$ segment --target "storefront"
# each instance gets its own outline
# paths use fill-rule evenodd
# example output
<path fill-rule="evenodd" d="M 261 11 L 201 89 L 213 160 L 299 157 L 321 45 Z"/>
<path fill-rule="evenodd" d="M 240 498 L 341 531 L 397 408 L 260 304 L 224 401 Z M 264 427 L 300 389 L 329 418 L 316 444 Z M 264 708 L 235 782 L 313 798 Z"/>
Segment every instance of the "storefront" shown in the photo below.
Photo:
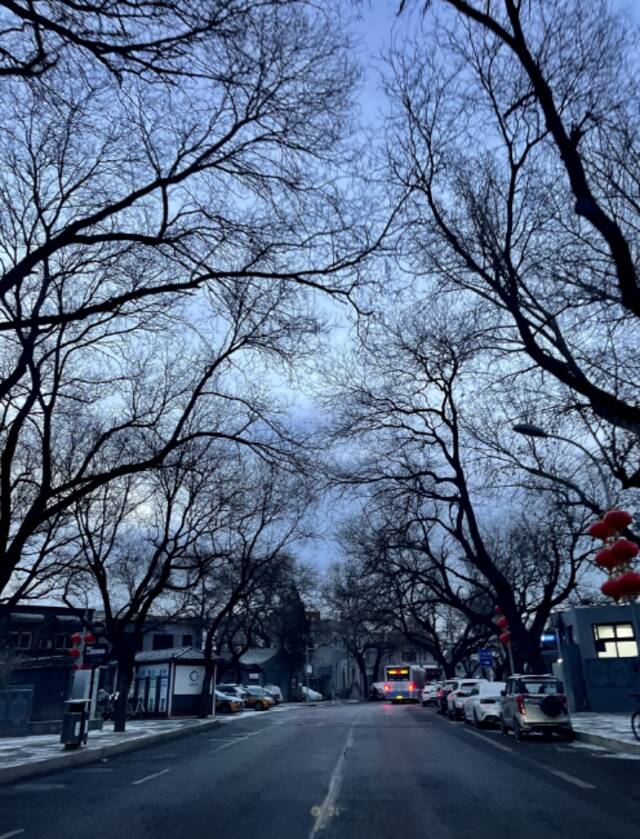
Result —
<path fill-rule="evenodd" d="M 200 710 L 205 674 L 204 655 L 193 647 L 182 648 L 144 652 L 136 654 L 136 671 L 134 689 L 134 708 L 141 699 L 144 716 L 161 717 L 196 716 Z M 208 713 L 212 712 L 212 684 L 207 688 L 208 698 Z"/>

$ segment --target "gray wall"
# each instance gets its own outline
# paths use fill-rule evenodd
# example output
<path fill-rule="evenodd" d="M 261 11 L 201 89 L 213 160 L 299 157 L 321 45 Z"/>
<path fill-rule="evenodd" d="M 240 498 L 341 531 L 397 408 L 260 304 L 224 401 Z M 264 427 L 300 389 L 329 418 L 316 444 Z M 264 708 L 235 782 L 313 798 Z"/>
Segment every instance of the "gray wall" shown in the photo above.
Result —
<path fill-rule="evenodd" d="M 579 607 L 562 613 L 561 618 L 563 635 L 561 677 L 565 682 L 571 709 L 575 711 L 586 710 L 597 712 L 628 712 L 637 706 L 637 700 L 631 698 L 629 694 L 640 693 L 640 658 L 597 658 L 593 628 L 593 624 L 620 623 L 631 623 L 634 627 L 636 642 L 640 649 L 640 609 L 637 604 L 623 605 L 607 605 L 592 607 Z"/>

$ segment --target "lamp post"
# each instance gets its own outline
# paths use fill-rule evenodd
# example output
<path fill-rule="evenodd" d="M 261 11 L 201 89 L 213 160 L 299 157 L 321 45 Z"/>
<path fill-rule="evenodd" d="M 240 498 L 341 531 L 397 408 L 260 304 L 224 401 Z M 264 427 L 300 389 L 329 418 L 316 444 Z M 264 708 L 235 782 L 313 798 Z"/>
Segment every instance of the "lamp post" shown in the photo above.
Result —
<path fill-rule="evenodd" d="M 594 454 L 581 444 L 569 438 L 559 435 L 550 433 L 540 427 L 533 424 L 525 423 L 520 423 L 512 425 L 512 430 L 519 434 L 530 438 L 547 439 L 555 439 L 570 445 L 578 449 L 589 458 L 591 462 L 595 465 L 602 483 L 606 500 L 607 508 L 611 508 L 613 502 L 610 487 L 605 473 L 601 464 L 594 455 Z"/>
<path fill-rule="evenodd" d="M 309 676 L 310 662 L 309 653 L 311 653 L 317 648 L 314 646 L 306 646 L 305 649 L 305 703 L 309 703 Z"/>

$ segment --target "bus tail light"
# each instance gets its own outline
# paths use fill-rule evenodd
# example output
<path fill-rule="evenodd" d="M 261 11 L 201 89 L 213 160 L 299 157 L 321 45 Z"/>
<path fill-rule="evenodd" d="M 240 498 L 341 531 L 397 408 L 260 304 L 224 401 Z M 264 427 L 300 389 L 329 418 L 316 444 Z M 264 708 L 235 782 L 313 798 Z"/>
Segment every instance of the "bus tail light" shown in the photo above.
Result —
<path fill-rule="evenodd" d="M 388 692 L 391 688 L 389 684 L 387 683 L 385 683 L 384 686 L 384 690 Z"/>
<path fill-rule="evenodd" d="M 409 692 L 411 692 L 415 691 L 416 687 L 414 683 L 409 683 L 408 688 Z"/>

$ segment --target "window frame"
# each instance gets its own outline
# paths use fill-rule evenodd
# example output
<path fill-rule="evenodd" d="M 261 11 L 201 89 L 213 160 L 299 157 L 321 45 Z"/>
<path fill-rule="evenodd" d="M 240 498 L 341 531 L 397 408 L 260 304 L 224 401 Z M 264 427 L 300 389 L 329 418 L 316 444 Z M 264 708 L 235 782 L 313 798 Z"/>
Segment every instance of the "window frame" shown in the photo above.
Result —
<path fill-rule="evenodd" d="M 596 657 L 599 660 L 632 659 L 638 657 L 638 641 L 635 630 L 635 627 L 632 620 L 626 620 L 624 621 L 614 621 L 598 623 L 592 623 L 592 634 Z M 627 655 L 621 655 L 619 645 L 633 643 L 635 646 L 635 653 L 631 653 Z M 613 636 L 608 638 L 598 638 L 598 631 L 602 629 L 613 629 Z M 618 636 L 618 627 L 625 627 L 630 627 L 631 631 L 630 635 Z M 611 644 L 615 650 L 615 655 L 607 654 L 607 649 Z"/>

